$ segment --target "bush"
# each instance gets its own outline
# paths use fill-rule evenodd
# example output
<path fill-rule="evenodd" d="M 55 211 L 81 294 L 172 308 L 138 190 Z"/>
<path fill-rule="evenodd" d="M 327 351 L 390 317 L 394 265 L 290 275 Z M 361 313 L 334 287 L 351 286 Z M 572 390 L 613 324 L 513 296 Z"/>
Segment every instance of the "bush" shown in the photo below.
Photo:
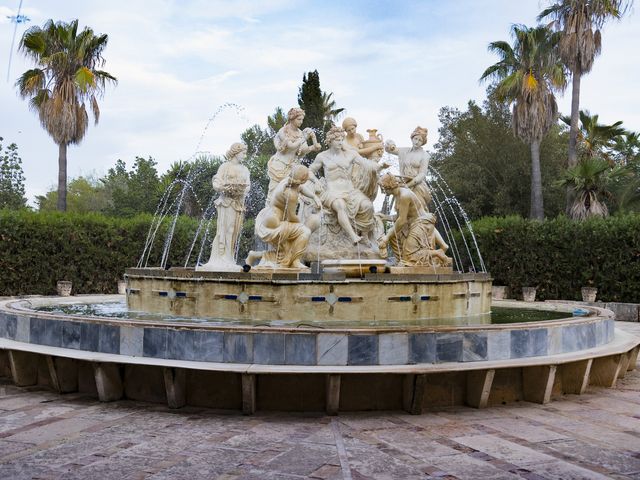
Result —
<path fill-rule="evenodd" d="M 514 294 L 519 294 L 523 286 L 538 286 L 538 299 L 560 299 L 581 300 L 580 290 L 582 286 L 593 286 L 598 288 L 598 298 L 605 301 L 640 303 L 640 215 L 631 214 L 576 222 L 564 217 L 541 222 L 523 219 L 519 217 L 486 217 L 472 224 L 487 268 L 494 278 L 494 285 L 508 285 Z"/>
<path fill-rule="evenodd" d="M 141 255 L 152 217 L 144 215 L 127 219 L 102 216 L 98 214 L 80 214 L 0 210 L 0 295 L 55 294 L 57 280 L 69 280 L 73 282 L 74 293 L 115 293 L 117 286 L 117 279 L 121 279 L 126 268 L 136 266 Z M 187 218 L 180 218 L 175 230 L 169 263 L 182 266 L 197 226 L 197 221 Z M 161 230 L 151 252 L 149 265 L 159 266 L 165 236 Z M 162 227 L 166 233 L 168 221 Z"/>

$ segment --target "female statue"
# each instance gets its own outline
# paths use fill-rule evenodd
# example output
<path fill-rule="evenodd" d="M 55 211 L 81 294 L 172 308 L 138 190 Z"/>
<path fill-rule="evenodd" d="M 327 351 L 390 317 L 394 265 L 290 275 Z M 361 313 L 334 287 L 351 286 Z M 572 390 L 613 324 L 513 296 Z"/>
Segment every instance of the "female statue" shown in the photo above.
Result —
<path fill-rule="evenodd" d="M 299 108 L 291 108 L 287 115 L 287 122 L 278 132 L 274 138 L 274 144 L 277 152 L 271 157 L 268 163 L 268 173 L 270 180 L 269 184 L 266 204 L 268 205 L 271 199 L 273 191 L 278 184 L 284 179 L 288 177 L 293 165 L 301 158 L 308 153 L 314 151 L 318 151 L 322 148 L 316 139 L 315 134 L 311 128 L 300 129 L 304 119 L 305 114 L 303 110 Z M 311 145 L 308 144 L 308 140 L 312 141 Z"/>
<path fill-rule="evenodd" d="M 241 231 L 245 209 L 245 199 L 250 188 L 250 179 L 249 170 L 241 162 L 246 158 L 247 146 L 241 143 L 233 143 L 225 155 L 226 161 L 219 168 L 212 180 L 214 190 L 220 193 L 215 202 L 217 209 L 217 218 L 216 233 L 212 246 L 210 259 L 206 264 L 199 266 L 197 270 L 233 271 L 242 269 L 236 264 L 235 257 L 236 248 Z"/>
<path fill-rule="evenodd" d="M 404 178 L 407 187 L 411 189 L 424 203 L 424 205 L 427 210 L 431 200 L 431 193 L 426 181 L 429 162 L 429 154 L 422 148 L 427 142 L 428 129 L 418 126 L 411 134 L 412 147 L 404 148 L 398 148 L 392 140 L 388 141 L 385 146 L 385 150 L 391 154 L 397 155 L 399 159 L 399 169 L 400 175 Z"/>
<path fill-rule="evenodd" d="M 351 117 L 346 117 L 341 124 L 346 134 L 344 143 L 344 147 L 357 151 L 360 156 L 368 160 L 377 164 L 382 157 L 384 150 L 383 141 L 381 135 L 375 136 L 376 130 L 366 130 L 370 133 L 373 132 L 374 136 L 371 138 L 378 138 L 379 142 L 366 141 L 363 136 L 356 131 L 357 127 L 357 121 Z M 377 178 L 379 170 L 390 166 L 385 163 L 379 169 L 361 168 L 359 164 L 354 165 L 352 173 L 352 179 L 356 187 L 360 190 L 373 202 L 376 198 L 378 189 Z"/>

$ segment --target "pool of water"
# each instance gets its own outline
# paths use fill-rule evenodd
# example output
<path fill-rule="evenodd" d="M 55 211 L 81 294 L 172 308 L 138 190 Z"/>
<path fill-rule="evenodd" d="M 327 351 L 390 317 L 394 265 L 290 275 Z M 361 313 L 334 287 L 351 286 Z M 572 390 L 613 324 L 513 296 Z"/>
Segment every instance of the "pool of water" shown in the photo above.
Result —
<path fill-rule="evenodd" d="M 317 322 L 301 322 L 277 320 L 255 320 L 251 321 L 241 320 L 224 320 L 217 318 L 190 318 L 128 310 L 125 300 L 116 302 L 84 303 L 35 307 L 37 311 L 68 315 L 87 316 L 110 318 L 115 318 L 157 323 L 162 322 L 170 322 L 201 323 L 214 326 L 227 326 L 231 325 L 258 326 L 318 327 L 322 328 L 333 327 L 382 327 L 405 326 L 451 326 L 505 324 L 553 320 L 570 317 L 572 313 L 529 309 L 493 307 L 491 314 L 472 317 L 435 319 L 413 321 L 391 320 L 365 320 L 358 322 L 337 320 Z"/>

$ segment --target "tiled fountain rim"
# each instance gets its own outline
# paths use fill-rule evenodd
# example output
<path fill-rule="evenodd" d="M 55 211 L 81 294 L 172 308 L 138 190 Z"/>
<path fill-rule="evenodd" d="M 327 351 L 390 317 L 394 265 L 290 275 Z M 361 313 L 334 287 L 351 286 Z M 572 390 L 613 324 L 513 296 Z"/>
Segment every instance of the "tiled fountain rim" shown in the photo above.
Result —
<path fill-rule="evenodd" d="M 589 306 L 591 317 L 531 323 L 465 327 L 416 327 L 412 329 L 341 329 L 252 327 L 248 326 L 208 327 L 201 324 L 175 324 L 50 314 L 26 308 L 27 304 L 84 301 L 116 297 L 115 296 L 76 298 L 33 298 L 0 302 L 0 337 L 30 345 L 65 348 L 69 351 L 83 351 L 152 359 L 181 360 L 231 365 L 260 365 L 294 369 L 301 366 L 319 368 L 344 366 L 350 368 L 452 363 L 477 365 L 498 360 L 518 361 L 528 358 L 579 352 L 607 345 L 614 340 L 614 321 L 609 311 Z M 556 305 L 555 309 L 567 309 L 565 305 Z"/>
<path fill-rule="evenodd" d="M 97 295 L 88 294 L 69 297 L 49 296 L 38 296 L 18 297 L 0 300 L 0 312 L 5 312 L 9 314 L 57 320 L 95 323 L 144 328 L 157 327 L 179 329 L 192 329 L 228 332 L 226 331 L 269 333 L 308 333 L 312 334 L 325 333 L 343 333 L 368 334 L 395 333 L 437 333 L 491 331 L 507 331 L 523 329 L 532 329 L 593 323 L 605 319 L 614 319 L 613 311 L 601 307 L 580 305 L 580 309 L 588 311 L 587 315 L 573 316 L 577 304 L 560 301 L 528 302 L 509 300 L 493 300 L 492 304 L 499 307 L 556 312 L 565 312 L 571 315 L 566 318 L 533 322 L 497 324 L 462 325 L 458 326 L 442 325 L 417 326 L 413 325 L 400 326 L 362 327 L 342 327 L 334 326 L 327 328 L 304 326 L 297 327 L 250 325 L 209 325 L 205 323 L 182 321 L 177 322 L 167 321 L 159 322 L 108 317 L 75 315 L 71 316 L 35 310 L 34 308 L 45 306 L 117 301 L 123 300 L 126 296 L 113 294 Z"/>

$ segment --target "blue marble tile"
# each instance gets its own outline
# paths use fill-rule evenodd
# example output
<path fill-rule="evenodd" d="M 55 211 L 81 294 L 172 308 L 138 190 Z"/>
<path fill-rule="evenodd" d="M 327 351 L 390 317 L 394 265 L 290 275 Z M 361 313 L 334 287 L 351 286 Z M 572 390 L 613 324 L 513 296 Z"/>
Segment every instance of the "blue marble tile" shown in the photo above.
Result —
<path fill-rule="evenodd" d="M 511 358 L 522 358 L 526 357 L 546 355 L 548 347 L 548 334 L 547 329 L 539 329 L 513 330 L 511 332 Z"/>
<path fill-rule="evenodd" d="M 285 357 L 284 334 L 272 334 L 256 333 L 254 335 L 253 346 L 253 362 L 259 364 L 284 364 Z"/>
<path fill-rule="evenodd" d="M 374 365 L 378 364 L 378 340 L 376 335 L 350 335 L 348 338 L 348 365 Z"/>
<path fill-rule="evenodd" d="M 185 352 L 189 360 L 200 361 L 219 362 L 223 362 L 224 358 L 224 336 L 222 332 L 211 332 L 206 331 L 202 332 L 197 332 L 197 334 L 194 345 L 194 350 Z"/>
<path fill-rule="evenodd" d="M 462 360 L 463 362 L 474 361 L 480 361 L 487 360 L 488 356 L 488 342 L 486 333 L 463 333 L 463 349 Z"/>
<path fill-rule="evenodd" d="M 563 327 L 562 334 L 562 343 L 564 352 L 570 352 L 592 348 L 596 345 L 596 333 L 595 324 L 583 324 L 581 325 L 572 325 Z"/>
<path fill-rule="evenodd" d="M 54 320 L 45 320 L 45 329 L 44 336 L 41 340 L 41 344 L 56 347 L 60 347 L 62 344 L 62 321 Z"/>
<path fill-rule="evenodd" d="M 200 360 L 198 350 L 198 343 L 200 339 L 198 335 L 199 332 L 191 330 L 177 330 L 169 329 L 167 335 L 167 358 L 182 360 Z"/>
<path fill-rule="evenodd" d="M 80 350 L 93 351 L 98 351 L 99 337 L 99 324 L 91 323 L 81 323 Z"/>
<path fill-rule="evenodd" d="M 17 325 L 17 317 L 14 315 L 4 314 L 0 314 L 0 337 L 9 339 L 14 340 L 16 339 Z"/>
<path fill-rule="evenodd" d="M 285 363 L 291 365 L 314 365 L 316 361 L 316 335 L 306 334 L 290 334 L 285 336 Z"/>
<path fill-rule="evenodd" d="M 614 340 L 614 333 L 615 321 L 613 320 L 606 320 L 606 342 L 608 343 Z"/>
<path fill-rule="evenodd" d="M 463 339 L 462 334 L 453 333 L 451 334 L 438 334 L 436 338 L 436 360 L 438 363 L 445 362 L 458 362 L 462 360 L 463 344 Z"/>
<path fill-rule="evenodd" d="M 223 361 L 227 363 L 253 363 L 253 335 L 242 333 L 224 333 L 224 344 Z"/>
<path fill-rule="evenodd" d="M 436 359 L 436 334 L 430 333 L 414 333 L 409 335 L 409 363 L 413 364 L 420 363 L 435 363 Z"/>
<path fill-rule="evenodd" d="M 545 328 L 540 328 L 538 329 L 532 329 L 530 334 L 531 342 L 531 356 L 540 356 L 547 355 L 548 349 L 548 330 Z"/>
<path fill-rule="evenodd" d="M 597 346 L 602 345 L 606 343 L 606 323 L 602 321 L 598 321 L 596 325 L 596 344 Z"/>
<path fill-rule="evenodd" d="M 143 341 L 143 356 L 157 358 L 166 358 L 167 352 L 167 341 L 168 333 L 167 329 L 161 328 L 144 328 Z"/>
<path fill-rule="evenodd" d="M 76 349 L 80 349 L 81 343 L 81 324 L 77 322 L 65 321 L 62 324 L 62 341 L 61 346 L 64 348 Z"/>
<path fill-rule="evenodd" d="M 101 324 L 99 331 L 99 337 L 98 350 L 103 353 L 120 354 L 120 331 L 118 326 L 113 325 Z"/>
<path fill-rule="evenodd" d="M 37 344 L 42 344 L 45 336 L 46 321 L 40 318 L 32 317 L 30 320 L 30 342 Z"/>

